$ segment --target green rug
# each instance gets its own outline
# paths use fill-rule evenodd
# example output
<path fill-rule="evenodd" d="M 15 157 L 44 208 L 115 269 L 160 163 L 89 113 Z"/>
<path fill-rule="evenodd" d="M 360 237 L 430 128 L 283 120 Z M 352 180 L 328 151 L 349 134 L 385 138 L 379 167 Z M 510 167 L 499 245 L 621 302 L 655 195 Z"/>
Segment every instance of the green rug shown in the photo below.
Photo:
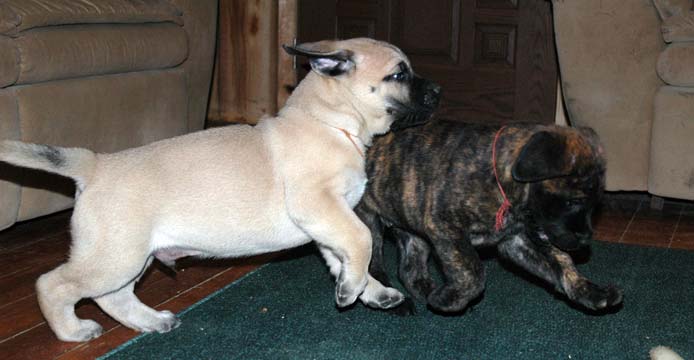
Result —
<path fill-rule="evenodd" d="M 141 335 L 102 357 L 109 359 L 601 359 L 648 359 L 648 350 L 657 345 L 670 346 L 686 359 L 694 359 L 694 252 L 640 247 L 594 242 L 591 260 L 579 267 L 584 274 L 599 283 L 614 282 L 625 289 L 624 307 L 618 312 L 600 316 L 588 314 L 574 308 L 527 277 L 515 274 L 494 259 L 486 260 L 487 288 L 481 301 L 463 315 L 443 316 L 433 314 L 420 304 L 414 316 L 400 317 L 358 306 L 342 313 L 335 308 L 333 297 L 334 285 L 323 262 L 310 246 L 293 252 L 291 258 L 268 264 L 214 294 L 180 314 L 183 324 L 171 333 Z M 394 257 L 393 248 L 388 248 L 387 255 Z"/>

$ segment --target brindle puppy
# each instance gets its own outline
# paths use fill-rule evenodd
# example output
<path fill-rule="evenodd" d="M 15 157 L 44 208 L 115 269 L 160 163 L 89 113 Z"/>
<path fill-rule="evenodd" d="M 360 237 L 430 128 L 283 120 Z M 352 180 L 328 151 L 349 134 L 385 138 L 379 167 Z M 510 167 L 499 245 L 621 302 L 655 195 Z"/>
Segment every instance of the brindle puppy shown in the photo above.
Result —
<path fill-rule="evenodd" d="M 375 277 L 388 282 L 383 266 L 382 235 L 386 228 L 391 228 L 400 252 L 399 276 L 404 286 L 418 300 L 425 301 L 435 310 L 447 312 L 460 311 L 483 292 L 485 284 L 484 270 L 475 246 L 495 246 L 501 256 L 551 284 L 572 301 L 594 310 L 617 305 L 622 301 L 622 291 L 616 287 L 596 285 L 579 274 L 567 252 L 585 246 L 592 237 L 591 214 L 603 191 L 605 166 L 603 151 L 596 134 L 591 129 L 533 125 L 485 126 L 438 120 L 433 120 L 422 127 L 406 129 L 378 138 L 368 152 L 367 171 L 370 180 L 357 212 L 372 231 L 374 248 L 370 272 Z M 428 271 L 428 259 L 432 248 L 442 270 L 446 283 L 438 287 Z M 495 220 L 503 201 L 502 188 L 511 204 L 505 216 L 499 215 L 498 232 Z M 497 182 L 493 168 L 493 146 L 496 150 Z"/>

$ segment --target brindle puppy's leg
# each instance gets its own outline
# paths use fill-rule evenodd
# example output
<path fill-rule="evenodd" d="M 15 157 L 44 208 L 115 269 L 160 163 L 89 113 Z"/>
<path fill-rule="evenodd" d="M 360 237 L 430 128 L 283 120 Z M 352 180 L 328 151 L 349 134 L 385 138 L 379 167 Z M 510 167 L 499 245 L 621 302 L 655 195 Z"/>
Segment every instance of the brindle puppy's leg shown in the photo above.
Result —
<path fill-rule="evenodd" d="M 384 227 L 378 215 L 366 209 L 362 203 L 354 209 L 356 213 L 366 226 L 370 229 L 372 237 L 372 255 L 369 267 L 369 273 L 382 284 L 386 286 L 391 286 L 390 280 L 385 269 L 385 265 L 383 257 L 383 245 L 384 241 L 383 237 Z"/>
<path fill-rule="evenodd" d="M 483 265 L 476 251 L 472 245 L 466 238 L 460 239 L 450 239 L 443 237 L 432 237 L 430 242 L 433 246 L 445 278 L 445 284 L 429 294 L 427 300 L 430 306 L 440 311 L 447 312 L 455 312 L 463 310 L 468 305 L 470 301 L 476 298 L 483 292 L 485 284 L 485 277 Z"/>
<path fill-rule="evenodd" d="M 619 304 L 622 300 L 622 290 L 612 285 L 600 286 L 593 283 L 578 273 L 570 256 L 550 244 L 538 244 L 521 235 L 516 235 L 502 241 L 498 246 L 499 251 L 501 255 L 519 265 L 533 274 L 554 285 L 557 290 L 565 294 L 574 302 L 594 310 L 602 309 Z"/>
<path fill-rule="evenodd" d="M 395 239 L 397 245 L 400 258 L 398 271 L 400 279 L 406 288 L 417 300 L 425 303 L 428 296 L 436 287 L 436 282 L 432 279 L 429 268 L 430 247 L 425 240 L 419 237 L 400 229 L 393 228 L 392 233 Z"/>
<path fill-rule="evenodd" d="M 372 235 L 372 255 L 371 262 L 369 266 L 369 281 L 364 291 L 359 298 L 364 304 L 373 308 L 389 309 L 401 303 L 407 307 L 414 307 L 403 294 L 393 288 L 386 272 L 383 259 L 383 233 L 384 227 L 379 217 L 375 213 L 367 211 L 364 207 L 358 206 L 355 210 L 355 212 L 370 230 Z M 397 309 L 395 313 L 400 315 L 402 311 Z M 411 313 L 411 311 L 405 311 L 405 313 Z"/>
<path fill-rule="evenodd" d="M 369 272 L 375 281 L 382 283 L 388 289 L 392 284 L 385 268 L 385 264 L 383 255 L 384 235 L 385 228 L 379 216 L 373 212 L 367 210 L 363 204 L 354 209 L 355 211 L 365 224 L 370 228 L 372 236 L 372 256 L 369 268 Z M 390 313 L 400 316 L 404 316 L 416 314 L 415 305 L 411 298 L 404 298 L 399 306 L 390 309 Z M 362 297 L 359 298 L 364 301 Z"/>

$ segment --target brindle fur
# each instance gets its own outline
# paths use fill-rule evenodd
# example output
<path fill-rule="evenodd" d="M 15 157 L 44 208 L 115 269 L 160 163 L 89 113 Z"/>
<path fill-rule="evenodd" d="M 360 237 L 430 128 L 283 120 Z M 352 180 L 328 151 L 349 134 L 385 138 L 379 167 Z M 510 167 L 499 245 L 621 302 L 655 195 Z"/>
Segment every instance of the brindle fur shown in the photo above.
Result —
<path fill-rule="evenodd" d="M 485 279 L 483 266 L 475 246 L 495 246 L 501 256 L 551 284 L 572 301 L 594 311 L 621 303 L 622 293 L 617 287 L 596 285 L 578 273 L 568 252 L 584 246 L 592 238 L 591 214 L 603 191 L 605 164 L 602 148 L 595 133 L 591 129 L 533 125 L 509 125 L 501 132 L 497 144 L 497 169 L 501 183 L 512 205 L 500 232 L 495 231 L 495 215 L 503 200 L 495 179 L 492 167 L 492 144 L 499 127 L 440 120 L 433 120 L 424 126 L 402 130 L 377 138 L 368 153 L 367 172 L 370 180 L 357 212 L 372 231 L 374 248 L 370 273 L 380 281 L 389 282 L 383 266 L 383 232 L 389 227 L 400 252 L 399 276 L 407 290 L 417 299 L 427 303 L 435 310 L 447 312 L 461 311 L 484 291 Z M 430 250 L 436 256 L 445 280 L 444 284 L 438 286 L 429 273 L 428 261 Z"/>

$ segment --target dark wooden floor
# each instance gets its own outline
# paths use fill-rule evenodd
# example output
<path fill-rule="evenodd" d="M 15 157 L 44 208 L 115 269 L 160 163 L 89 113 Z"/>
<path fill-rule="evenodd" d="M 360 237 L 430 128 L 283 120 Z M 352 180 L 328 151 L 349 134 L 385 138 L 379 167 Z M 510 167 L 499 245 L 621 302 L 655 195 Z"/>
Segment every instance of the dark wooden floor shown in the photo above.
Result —
<path fill-rule="evenodd" d="M 34 282 L 38 276 L 65 261 L 69 246 L 68 224 L 70 212 L 64 212 L 55 215 L 19 224 L 0 233 L 0 359 L 91 359 L 104 353 L 135 336 L 135 332 L 121 326 L 107 316 L 92 301 L 83 301 L 78 305 L 77 312 L 80 317 L 94 319 L 103 325 L 106 332 L 99 338 L 84 344 L 59 342 L 53 335 L 40 314 L 34 291 Z M 667 201 L 662 211 L 652 210 L 644 197 L 614 199 L 595 218 L 596 239 L 613 242 L 694 250 L 694 203 Z M 173 276 L 160 267 L 154 266 L 139 284 L 136 293 L 144 303 L 163 309 L 179 312 L 270 259 L 272 255 L 243 260 L 213 261 L 185 261 L 180 264 L 178 273 Z"/>

